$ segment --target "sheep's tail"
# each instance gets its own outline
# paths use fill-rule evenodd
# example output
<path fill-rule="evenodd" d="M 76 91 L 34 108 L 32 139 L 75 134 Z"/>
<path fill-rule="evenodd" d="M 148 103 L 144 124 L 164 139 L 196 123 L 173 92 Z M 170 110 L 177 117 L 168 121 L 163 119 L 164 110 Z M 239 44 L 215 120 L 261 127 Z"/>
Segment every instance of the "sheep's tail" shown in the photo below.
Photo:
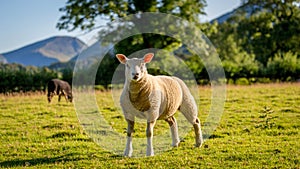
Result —
<path fill-rule="evenodd" d="M 189 89 L 185 83 L 180 79 L 176 77 L 173 77 L 173 79 L 177 81 L 180 85 L 182 90 L 182 94 L 183 98 L 182 97 L 182 102 L 179 108 L 180 112 L 183 113 L 183 114 L 186 118 L 191 124 L 196 124 L 194 123 L 198 120 L 197 115 L 198 117 L 198 112 L 197 105 L 194 98 L 191 93 Z"/>

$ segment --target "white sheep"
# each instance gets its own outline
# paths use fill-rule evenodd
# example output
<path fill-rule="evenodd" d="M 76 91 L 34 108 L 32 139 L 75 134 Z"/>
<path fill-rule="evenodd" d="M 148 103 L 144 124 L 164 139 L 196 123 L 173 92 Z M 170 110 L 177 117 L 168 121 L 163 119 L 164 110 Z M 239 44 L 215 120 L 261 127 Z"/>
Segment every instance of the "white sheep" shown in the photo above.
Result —
<path fill-rule="evenodd" d="M 183 81 L 176 77 L 164 76 L 153 76 L 147 73 L 146 65 L 145 64 L 150 62 L 155 54 L 149 53 L 142 58 L 136 58 L 128 59 L 124 54 L 117 54 L 116 56 L 121 63 L 126 65 L 125 72 L 126 79 L 123 91 L 120 99 L 120 103 L 126 120 L 128 125 L 127 128 L 127 141 L 124 156 L 130 157 L 133 151 L 132 144 L 132 135 L 134 128 L 135 117 L 147 119 L 147 127 L 146 131 L 147 141 L 147 145 L 146 156 L 153 156 L 154 154 L 152 143 L 153 135 L 153 128 L 157 120 L 161 119 L 167 121 L 170 127 L 172 138 L 172 146 L 178 146 L 180 141 L 179 139 L 177 123 L 174 115 L 177 110 L 181 111 L 188 121 L 193 125 L 195 133 L 196 147 L 200 147 L 203 142 L 202 134 L 200 126 L 200 121 L 197 116 L 198 112 L 195 101 L 188 88 Z"/>

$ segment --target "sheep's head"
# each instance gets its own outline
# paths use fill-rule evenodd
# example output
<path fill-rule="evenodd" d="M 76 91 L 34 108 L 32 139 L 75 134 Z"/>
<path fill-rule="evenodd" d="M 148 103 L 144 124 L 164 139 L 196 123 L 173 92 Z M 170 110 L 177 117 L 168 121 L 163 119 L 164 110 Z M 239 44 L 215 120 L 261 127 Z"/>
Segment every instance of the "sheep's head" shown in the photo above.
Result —
<path fill-rule="evenodd" d="M 117 54 L 116 56 L 120 62 L 121 63 L 126 65 L 125 74 L 127 79 L 135 81 L 139 81 L 146 73 L 147 75 L 147 69 L 145 64 L 150 62 L 152 59 L 154 55 L 153 53 L 149 53 L 143 56 L 145 57 L 142 58 L 134 58 L 130 59 L 125 56 L 126 55 L 121 54 Z"/>
<path fill-rule="evenodd" d="M 73 100 L 73 98 L 72 94 L 68 94 L 67 97 L 70 102 L 74 101 Z"/>

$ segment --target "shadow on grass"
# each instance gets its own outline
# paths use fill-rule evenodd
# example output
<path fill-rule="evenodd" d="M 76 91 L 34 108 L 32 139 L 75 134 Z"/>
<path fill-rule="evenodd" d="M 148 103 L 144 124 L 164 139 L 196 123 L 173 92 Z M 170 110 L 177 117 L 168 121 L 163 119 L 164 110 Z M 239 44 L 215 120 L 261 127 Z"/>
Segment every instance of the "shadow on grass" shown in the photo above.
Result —
<path fill-rule="evenodd" d="M 75 154 L 71 153 L 73 154 L 68 154 L 63 156 L 53 157 L 46 158 L 48 157 L 42 158 L 24 159 L 19 159 L 11 160 L 0 162 L 0 167 L 17 167 L 34 166 L 44 164 L 53 164 L 63 162 L 76 161 L 84 159 L 79 157 L 73 157 L 77 155 Z"/>
<path fill-rule="evenodd" d="M 0 168 L 5 167 L 5 168 L 16 167 L 26 167 L 42 165 L 49 164 L 55 164 L 69 162 L 73 162 L 83 160 L 88 158 L 86 157 L 77 157 L 81 155 L 77 153 L 71 153 L 62 156 L 52 157 L 39 158 L 27 159 L 19 159 L 11 160 L 0 162 Z M 111 154 L 108 156 L 112 159 L 120 159 L 125 157 L 117 155 Z M 108 160 L 103 158 L 105 157 L 95 157 L 99 160 Z"/>

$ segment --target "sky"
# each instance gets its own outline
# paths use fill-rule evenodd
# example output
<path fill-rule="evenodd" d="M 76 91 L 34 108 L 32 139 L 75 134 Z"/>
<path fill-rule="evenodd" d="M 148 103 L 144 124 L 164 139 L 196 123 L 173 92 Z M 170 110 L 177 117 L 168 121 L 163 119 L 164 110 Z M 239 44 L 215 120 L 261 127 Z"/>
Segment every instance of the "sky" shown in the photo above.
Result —
<path fill-rule="evenodd" d="M 58 10 L 66 4 L 67 0 L 0 0 L 0 54 L 14 50 L 38 41 L 54 36 L 71 36 L 76 37 L 80 39 L 88 45 L 91 37 L 82 35 L 84 33 L 79 30 L 76 30 L 72 32 L 68 32 L 64 30 L 59 30 L 55 27 L 60 17 L 64 14 Z M 208 21 L 217 17 L 236 8 L 240 5 L 240 0 L 206 0 L 207 4 L 205 11 L 208 15 L 201 18 L 204 21 Z M 98 24 L 104 24 L 103 22 Z"/>

